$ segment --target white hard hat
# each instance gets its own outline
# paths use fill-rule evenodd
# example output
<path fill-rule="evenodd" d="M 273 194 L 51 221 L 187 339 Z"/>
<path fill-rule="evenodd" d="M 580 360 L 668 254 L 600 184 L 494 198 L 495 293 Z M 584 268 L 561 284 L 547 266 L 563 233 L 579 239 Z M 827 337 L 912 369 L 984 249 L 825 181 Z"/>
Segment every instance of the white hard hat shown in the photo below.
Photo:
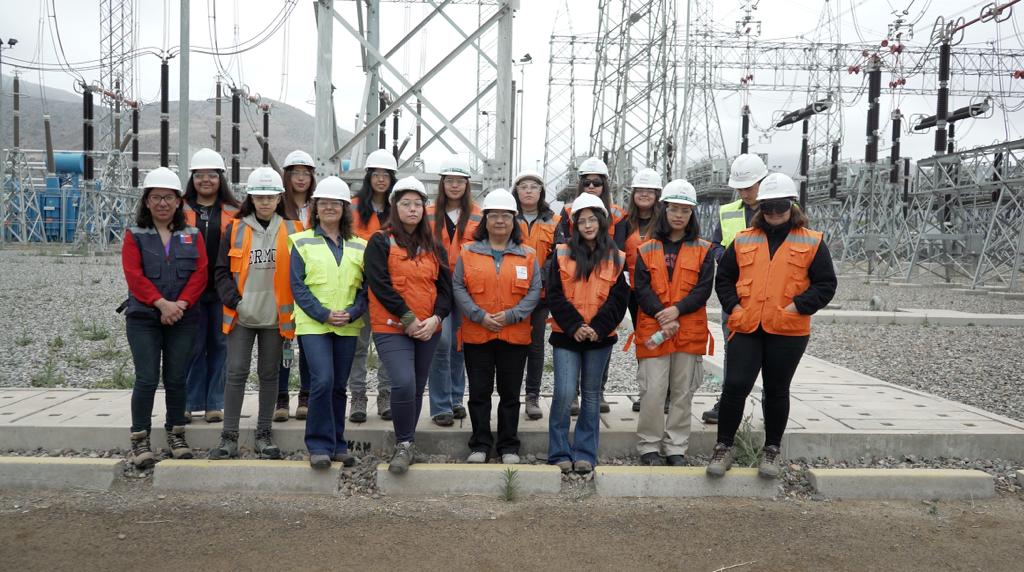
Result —
<path fill-rule="evenodd" d="M 266 166 L 261 166 L 253 170 L 248 177 L 247 182 L 247 194 L 252 195 L 274 195 L 283 193 L 284 189 L 281 176 L 278 172 L 271 168 Z"/>
<path fill-rule="evenodd" d="M 467 178 L 471 178 L 471 172 L 467 161 L 456 155 L 454 155 L 443 161 L 438 175 L 449 176 L 462 176 Z"/>
<path fill-rule="evenodd" d="M 317 185 L 313 193 L 312 198 L 317 200 L 318 198 L 340 200 L 351 204 L 351 192 L 348 184 L 341 179 L 335 176 L 329 176 L 320 181 Z"/>
<path fill-rule="evenodd" d="M 489 192 L 484 199 L 482 209 L 483 211 L 494 210 L 503 210 L 513 212 L 517 212 L 517 205 L 514 197 L 507 189 L 499 188 Z"/>
<path fill-rule="evenodd" d="M 295 166 L 307 166 L 311 168 L 315 168 L 315 164 L 311 155 L 304 151 L 300 150 L 295 150 L 288 154 L 285 159 L 283 166 L 284 169 Z"/>
<path fill-rule="evenodd" d="M 144 180 L 143 189 L 158 188 L 172 189 L 180 195 L 182 194 L 182 189 L 178 175 L 166 167 L 158 167 L 147 174 Z"/>
<path fill-rule="evenodd" d="M 649 168 L 645 168 L 638 171 L 634 176 L 631 185 L 632 189 L 640 188 L 653 189 L 657 189 L 659 190 L 663 188 L 662 179 L 660 175 L 653 169 Z"/>
<path fill-rule="evenodd" d="M 379 149 L 370 153 L 367 157 L 365 167 L 366 170 L 377 168 L 393 171 L 398 171 L 397 162 L 395 158 L 390 152 L 385 149 Z"/>
<path fill-rule="evenodd" d="M 607 217 L 608 211 L 604 204 L 600 198 L 594 195 L 587 193 L 582 193 L 573 201 L 571 209 L 570 216 L 574 216 L 578 211 L 589 208 L 597 209 L 604 213 Z"/>
<path fill-rule="evenodd" d="M 764 178 L 759 188 L 757 199 L 759 202 L 769 200 L 786 198 L 795 199 L 799 198 L 798 188 L 793 179 L 786 175 L 781 173 L 772 173 Z"/>
<path fill-rule="evenodd" d="M 737 189 L 749 188 L 761 180 L 768 174 L 768 170 L 763 160 L 758 155 L 752 154 L 740 154 L 732 163 L 728 182 L 728 186 Z"/>
<path fill-rule="evenodd" d="M 609 176 L 609 171 L 607 166 L 604 161 L 596 157 L 590 157 L 583 161 L 578 168 L 578 174 L 581 176 L 589 174 L 598 174 L 606 177 Z"/>
<path fill-rule="evenodd" d="M 212 149 L 206 148 L 202 148 L 195 152 L 190 160 L 189 170 L 193 171 L 205 169 L 211 169 L 224 171 L 226 170 L 224 161 L 221 155 Z"/>
<path fill-rule="evenodd" d="M 683 179 L 676 179 L 669 182 L 662 191 L 660 199 L 663 202 L 695 206 L 697 203 L 696 191 L 692 184 Z"/>
<path fill-rule="evenodd" d="M 398 180 L 395 184 L 391 192 L 390 201 L 393 204 L 396 199 L 402 192 L 409 191 L 415 191 L 421 195 L 425 201 L 429 199 L 424 184 L 412 175 Z"/>
<path fill-rule="evenodd" d="M 529 179 L 531 178 L 536 180 L 543 185 L 543 176 L 539 172 L 532 170 L 527 169 L 520 172 L 515 178 L 513 183 L 513 187 L 517 186 L 519 183 L 525 179 Z"/>

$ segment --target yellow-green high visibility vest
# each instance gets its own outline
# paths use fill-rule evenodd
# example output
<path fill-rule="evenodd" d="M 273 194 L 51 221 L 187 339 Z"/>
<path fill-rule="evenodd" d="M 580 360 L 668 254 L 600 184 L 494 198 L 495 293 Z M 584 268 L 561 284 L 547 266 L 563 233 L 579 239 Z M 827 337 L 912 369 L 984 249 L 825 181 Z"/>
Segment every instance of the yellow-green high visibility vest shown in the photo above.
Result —
<path fill-rule="evenodd" d="M 747 224 L 745 218 L 745 208 L 742 200 L 736 200 L 736 201 L 720 206 L 719 212 L 720 216 L 720 225 L 722 237 L 721 245 L 726 248 L 733 242 L 736 235 L 747 228 Z"/>
<path fill-rule="evenodd" d="M 336 262 L 335 257 L 324 237 L 315 235 L 313 230 L 306 230 L 289 236 L 293 248 L 297 249 L 305 265 L 305 283 L 311 292 L 323 306 L 332 311 L 344 310 L 352 305 L 363 282 L 364 255 L 367 242 L 363 239 L 355 236 L 343 241 L 342 258 L 340 264 Z M 297 335 L 303 335 L 333 333 L 344 336 L 357 336 L 363 327 L 365 315 L 343 327 L 337 327 L 322 323 L 308 316 L 296 302 L 294 313 Z"/>

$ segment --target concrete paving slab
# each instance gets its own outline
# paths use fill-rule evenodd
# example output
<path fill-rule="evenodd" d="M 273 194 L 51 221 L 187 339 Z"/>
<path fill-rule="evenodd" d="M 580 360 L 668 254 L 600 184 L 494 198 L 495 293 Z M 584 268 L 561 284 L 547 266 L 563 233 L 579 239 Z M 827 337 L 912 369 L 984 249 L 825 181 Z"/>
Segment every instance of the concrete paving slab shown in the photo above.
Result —
<path fill-rule="evenodd" d="M 995 495 L 994 477 L 984 472 L 975 470 L 939 469 L 810 469 L 807 474 L 810 482 L 818 493 L 834 498 L 855 499 L 891 499 L 924 500 L 970 499 L 989 498 Z"/>
<path fill-rule="evenodd" d="M 333 495 L 337 493 L 341 467 L 341 463 L 334 463 L 328 470 L 313 470 L 306 461 L 277 461 L 235 460 L 215 461 L 194 459 L 190 460 L 167 460 L 159 462 L 154 469 L 153 487 L 162 490 L 218 492 L 238 492 L 272 494 L 304 494 Z"/>
<path fill-rule="evenodd" d="M 388 472 L 386 463 L 377 467 L 377 488 L 390 495 L 397 496 L 473 495 L 498 496 L 506 481 L 506 470 L 515 470 L 518 495 L 526 496 L 559 494 L 561 487 L 561 473 L 557 467 L 545 465 L 503 465 L 490 463 L 477 465 L 461 464 L 413 464 L 405 474 L 397 475 Z"/>
<path fill-rule="evenodd" d="M 60 412 L 52 414 L 51 410 L 57 406 L 80 397 L 89 392 L 85 390 L 49 390 L 37 393 L 23 399 L 19 399 L 3 408 L 4 415 L 0 415 L 0 425 L 16 423 L 22 419 L 30 415 L 38 414 L 42 417 L 46 417 L 50 421 L 60 421 L 54 418 L 61 416 Z M 10 390 L 1 390 L 5 393 Z"/>
<path fill-rule="evenodd" d="M 612 497 L 743 497 L 774 498 L 779 490 L 779 481 L 758 478 L 756 469 L 746 468 L 733 468 L 722 479 L 707 478 L 704 467 L 650 467 L 628 466 L 597 466 L 595 470 L 595 484 L 598 495 Z"/>
<path fill-rule="evenodd" d="M 118 459 L 105 459 L 46 457 L 0 457 L 0 489 L 28 488 L 33 489 L 75 489 L 108 490 L 121 473 L 122 462 Z"/>

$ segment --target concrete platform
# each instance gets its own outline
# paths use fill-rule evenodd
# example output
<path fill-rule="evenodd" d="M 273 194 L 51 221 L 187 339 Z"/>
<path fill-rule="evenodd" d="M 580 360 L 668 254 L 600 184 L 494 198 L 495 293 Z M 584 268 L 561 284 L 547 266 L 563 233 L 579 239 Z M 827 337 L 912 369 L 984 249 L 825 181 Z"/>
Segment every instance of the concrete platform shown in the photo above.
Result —
<path fill-rule="evenodd" d="M 24 488 L 37 489 L 75 489 L 108 490 L 121 473 L 122 461 L 118 459 L 106 459 L 47 457 L 0 457 L 0 489 Z"/>
<path fill-rule="evenodd" d="M 818 493 L 834 498 L 855 499 L 932 500 L 970 499 L 989 498 L 995 495 L 994 477 L 982 471 L 954 469 L 810 469 L 807 474 L 810 482 Z"/>
<path fill-rule="evenodd" d="M 794 379 L 789 425 L 782 445 L 785 458 L 856 459 L 863 456 L 912 455 L 1024 460 L 1024 423 L 969 406 L 888 383 L 806 355 Z M 5 389 L 0 390 L 0 450 L 129 448 L 130 391 L 99 390 Z M 637 414 L 630 409 L 637 395 L 607 395 L 613 410 L 601 416 L 600 454 L 604 456 L 635 455 Z M 415 438 L 420 451 L 429 454 L 446 454 L 460 459 L 469 454 L 470 420 L 457 421 L 453 427 L 442 428 L 433 424 L 425 407 Z M 346 432 L 352 452 L 391 450 L 394 440 L 392 424 L 371 415 L 368 423 L 348 425 Z M 716 394 L 698 392 L 693 403 L 691 454 L 709 454 L 716 437 L 716 425 L 702 425 L 699 415 L 714 403 Z M 547 453 L 549 396 L 541 396 L 546 418 L 534 422 L 521 415 L 519 429 L 523 455 Z M 293 419 L 274 424 L 275 440 L 285 451 L 303 451 L 304 422 Z M 217 442 L 222 425 L 197 421 L 188 426 L 189 444 L 198 449 L 212 448 Z M 241 447 L 252 448 L 257 402 L 256 394 L 247 394 L 243 407 Z M 153 446 L 165 448 L 163 396 L 160 392 L 155 400 Z M 760 391 L 755 387 L 745 411 L 752 414 L 755 432 L 762 428 Z M 706 370 L 721 376 L 721 356 L 704 359 Z"/>
<path fill-rule="evenodd" d="M 759 478 L 755 468 L 732 468 L 723 478 L 715 479 L 707 478 L 704 467 L 652 467 L 630 466 L 597 466 L 595 470 L 595 484 L 598 495 L 612 497 L 745 497 L 772 498 L 779 492 L 779 481 Z"/>
<path fill-rule="evenodd" d="M 330 469 L 313 471 L 306 461 L 276 461 L 232 460 L 214 461 L 195 459 L 191 460 L 163 460 L 155 466 L 153 485 L 156 489 L 172 491 L 233 492 L 277 494 L 307 494 L 332 495 L 337 493 L 341 468 L 341 463 L 334 463 Z"/>
<path fill-rule="evenodd" d="M 557 467 L 546 465 L 518 465 L 512 466 L 497 464 L 417 464 L 410 465 L 408 473 L 397 475 L 388 472 L 386 463 L 377 466 L 377 485 L 380 490 L 390 495 L 427 496 L 460 495 L 499 496 L 506 480 L 506 471 L 509 467 L 516 471 L 517 492 L 520 496 L 557 495 L 561 488 L 561 472 Z"/>

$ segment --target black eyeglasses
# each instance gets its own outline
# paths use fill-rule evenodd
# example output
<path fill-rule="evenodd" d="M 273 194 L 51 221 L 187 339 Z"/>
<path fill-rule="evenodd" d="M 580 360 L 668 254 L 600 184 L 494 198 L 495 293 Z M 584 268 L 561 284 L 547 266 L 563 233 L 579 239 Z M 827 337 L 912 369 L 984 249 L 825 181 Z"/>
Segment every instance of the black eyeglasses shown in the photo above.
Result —
<path fill-rule="evenodd" d="M 781 214 L 790 210 L 793 202 L 788 199 L 775 199 L 761 202 L 758 207 L 761 212 L 765 214 Z"/>
<path fill-rule="evenodd" d="M 603 183 L 600 179 L 594 180 L 596 179 L 585 179 L 581 181 L 582 187 L 603 187 Z"/>

